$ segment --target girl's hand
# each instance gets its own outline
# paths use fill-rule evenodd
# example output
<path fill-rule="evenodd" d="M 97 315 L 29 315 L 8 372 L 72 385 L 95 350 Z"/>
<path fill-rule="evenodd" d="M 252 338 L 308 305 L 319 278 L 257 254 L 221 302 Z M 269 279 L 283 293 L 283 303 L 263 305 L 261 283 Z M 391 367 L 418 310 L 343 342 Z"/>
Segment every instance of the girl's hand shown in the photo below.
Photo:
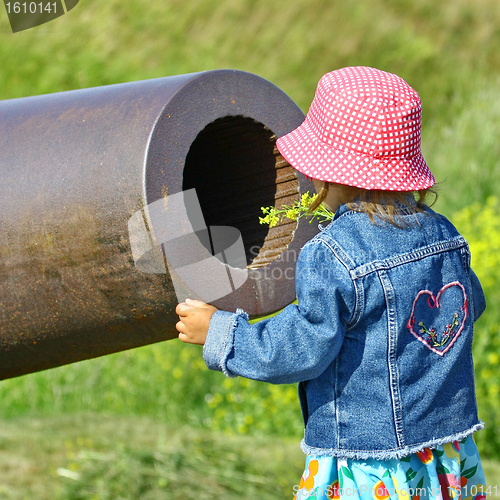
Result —
<path fill-rule="evenodd" d="M 186 301 L 178 304 L 175 311 L 179 316 L 179 321 L 176 325 L 176 328 L 179 332 L 178 338 L 185 343 L 204 345 L 208 330 L 211 317 L 218 310 L 213 306 L 198 300 L 186 299 Z"/>

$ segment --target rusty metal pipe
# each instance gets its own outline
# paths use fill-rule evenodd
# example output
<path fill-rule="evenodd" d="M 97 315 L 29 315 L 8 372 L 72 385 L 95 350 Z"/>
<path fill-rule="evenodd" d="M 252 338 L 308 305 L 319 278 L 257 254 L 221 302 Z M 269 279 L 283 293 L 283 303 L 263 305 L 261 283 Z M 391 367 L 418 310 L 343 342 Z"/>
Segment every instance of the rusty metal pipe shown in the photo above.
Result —
<path fill-rule="evenodd" d="M 134 265 L 127 223 L 141 209 L 147 226 L 153 223 L 147 208 L 156 201 L 195 188 L 207 226 L 230 226 L 239 229 L 244 243 L 248 277 L 244 285 L 214 303 L 218 306 L 233 311 L 238 305 L 254 316 L 271 313 L 295 299 L 293 272 L 295 259 L 302 245 L 316 230 L 306 222 L 289 223 L 270 230 L 258 224 L 261 206 L 292 202 L 301 192 L 311 189 L 310 183 L 287 164 L 274 147 L 274 138 L 288 132 L 303 122 L 303 113 L 281 90 L 260 77 L 240 71 L 220 70 L 16 99 L 0 101 L 0 380 L 176 337 L 174 308 L 177 302 L 170 273 L 144 273 Z"/>

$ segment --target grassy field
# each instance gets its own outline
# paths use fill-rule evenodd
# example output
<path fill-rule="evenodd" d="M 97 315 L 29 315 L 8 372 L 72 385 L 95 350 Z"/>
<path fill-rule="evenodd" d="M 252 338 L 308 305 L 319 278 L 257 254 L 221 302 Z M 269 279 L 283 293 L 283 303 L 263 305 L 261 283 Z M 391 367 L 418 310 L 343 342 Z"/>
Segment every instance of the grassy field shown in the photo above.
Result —
<path fill-rule="evenodd" d="M 366 65 L 397 73 L 418 90 L 423 100 L 423 154 L 441 185 L 436 208 L 454 220 L 472 244 L 473 264 L 485 285 L 489 308 L 477 327 L 475 351 L 480 412 L 488 427 L 477 438 L 487 462 L 489 481 L 498 485 L 500 453 L 500 297 L 495 285 L 500 279 L 500 210 L 493 196 L 500 185 L 500 92 L 500 2 L 496 0 L 360 0 L 345 2 L 326 0 L 291 0 L 283 3 L 260 0 L 170 0 L 163 2 L 81 0 L 75 9 L 50 24 L 12 35 L 4 9 L 0 5 L 0 100 L 220 68 L 234 68 L 256 73 L 282 88 L 307 112 L 318 80 L 326 72 L 346 65 Z M 171 341 L 0 383 L 0 499 L 51 499 L 164 498 L 166 488 L 170 498 L 279 498 L 289 496 L 290 486 L 300 475 L 303 458 L 297 444 L 301 433 L 301 419 L 294 386 L 274 387 L 243 380 L 229 380 L 204 368 L 198 348 Z M 191 488 L 187 491 L 181 479 L 188 478 Z"/>
<path fill-rule="evenodd" d="M 7 500 L 76 500 L 90 499 L 109 500 L 158 500 L 167 498 L 200 500 L 253 498 L 272 499 L 293 497 L 293 487 L 300 479 L 304 458 L 295 441 L 272 437 L 250 438 L 243 436 L 228 437 L 219 432 L 196 429 L 189 426 L 172 426 L 148 417 L 113 417 L 91 414 L 79 414 L 54 417 L 21 419 L 15 422 L 2 421 L 0 428 L 0 498 Z"/>
<path fill-rule="evenodd" d="M 294 485 L 298 484 L 303 468 L 304 456 L 294 439 L 268 436 L 261 437 L 229 436 L 219 431 L 211 431 L 183 425 L 175 426 L 150 417 L 109 416 L 100 414 L 67 414 L 48 418 L 22 418 L 15 421 L 0 421 L 0 499 L 5 500 L 161 500 L 167 498 L 177 500 L 212 500 L 217 497 L 226 500 L 292 498 Z M 500 470 L 496 462 L 484 460 L 483 464 L 488 484 L 492 486 L 492 494 L 486 498 L 500 498 L 495 493 L 494 485 L 500 485 Z"/>

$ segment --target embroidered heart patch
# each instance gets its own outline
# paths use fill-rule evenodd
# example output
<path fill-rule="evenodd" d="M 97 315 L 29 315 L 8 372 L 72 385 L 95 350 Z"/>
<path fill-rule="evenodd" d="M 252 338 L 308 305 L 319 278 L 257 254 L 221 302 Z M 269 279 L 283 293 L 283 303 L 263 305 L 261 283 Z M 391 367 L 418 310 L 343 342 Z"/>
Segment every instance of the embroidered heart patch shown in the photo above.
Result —
<path fill-rule="evenodd" d="M 414 299 L 411 315 L 407 323 L 407 327 L 414 336 L 432 351 L 441 356 L 445 354 L 455 342 L 463 330 L 468 313 L 468 302 L 464 286 L 460 282 L 456 281 L 443 286 L 436 296 L 429 290 L 421 290 Z"/>

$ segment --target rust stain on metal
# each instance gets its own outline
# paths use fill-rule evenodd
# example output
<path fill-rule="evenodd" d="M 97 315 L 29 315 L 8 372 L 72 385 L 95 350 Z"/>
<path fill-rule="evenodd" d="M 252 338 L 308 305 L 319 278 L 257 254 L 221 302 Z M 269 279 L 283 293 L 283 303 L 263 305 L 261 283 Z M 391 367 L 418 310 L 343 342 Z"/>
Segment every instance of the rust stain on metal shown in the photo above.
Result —
<path fill-rule="evenodd" d="M 313 233 L 307 225 L 284 223 L 270 230 L 258 222 L 261 206 L 290 204 L 310 185 L 276 153 L 274 131 L 287 132 L 301 123 L 304 115 L 282 91 L 255 75 L 231 70 L 220 70 L 0 102 L 0 288 L 0 380 L 176 337 L 174 308 L 178 301 L 169 274 L 146 274 L 135 267 L 128 234 L 128 221 L 137 211 L 162 198 L 167 210 L 168 196 L 195 186 L 207 225 L 227 225 L 240 229 L 246 250 L 249 278 L 246 284 L 215 304 L 233 311 L 239 305 L 255 316 L 284 307 L 294 298 L 294 283 L 288 278 L 268 280 L 262 268 L 285 269 L 289 250 L 293 256 Z M 236 101 L 240 115 L 233 116 Z"/>
<path fill-rule="evenodd" d="M 164 210 L 167 211 L 168 207 L 168 186 L 163 185 L 161 191 L 162 196 L 163 200 Z"/>

